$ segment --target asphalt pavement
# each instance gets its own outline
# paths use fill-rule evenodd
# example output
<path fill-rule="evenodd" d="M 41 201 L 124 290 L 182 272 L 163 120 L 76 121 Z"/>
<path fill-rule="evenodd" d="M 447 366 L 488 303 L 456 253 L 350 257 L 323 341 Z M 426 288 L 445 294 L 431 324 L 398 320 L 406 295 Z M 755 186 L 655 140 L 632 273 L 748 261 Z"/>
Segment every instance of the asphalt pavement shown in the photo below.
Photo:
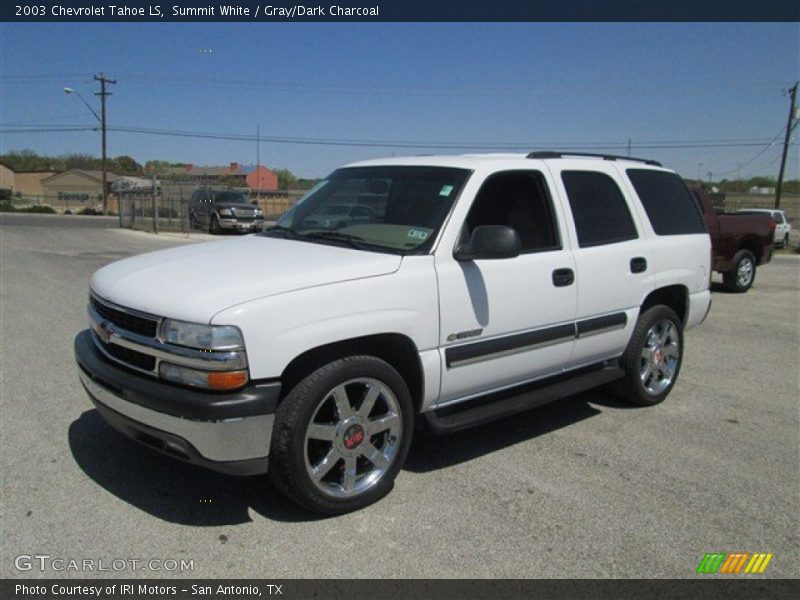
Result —
<path fill-rule="evenodd" d="M 705 552 L 769 552 L 775 555 L 763 577 L 800 577 L 800 408 L 800 256 L 779 256 L 758 271 L 755 287 L 745 295 L 726 294 L 715 286 L 711 314 L 703 325 L 686 333 L 686 356 L 677 386 L 662 406 L 633 409 L 620 404 L 598 389 L 482 428 L 446 436 L 418 435 L 392 493 L 378 504 L 346 516 L 324 519 L 300 509 L 277 492 L 265 477 L 239 478 L 212 473 L 156 453 L 116 433 L 96 414 L 78 381 L 72 355 L 73 337 L 86 326 L 87 281 L 97 268 L 125 256 L 196 241 L 207 236 L 154 235 L 117 229 L 114 218 L 1 214 L 0 219 L 0 540 L 0 577 L 207 577 L 418 578 L 463 577 L 546 578 L 551 577 L 692 578 Z M 63 560 L 126 561 L 124 569 L 105 571 L 43 570 L 16 557 L 39 554 Z M 164 571 L 163 561 L 193 561 L 193 570 Z M 159 571 L 130 560 L 162 560 Z"/>

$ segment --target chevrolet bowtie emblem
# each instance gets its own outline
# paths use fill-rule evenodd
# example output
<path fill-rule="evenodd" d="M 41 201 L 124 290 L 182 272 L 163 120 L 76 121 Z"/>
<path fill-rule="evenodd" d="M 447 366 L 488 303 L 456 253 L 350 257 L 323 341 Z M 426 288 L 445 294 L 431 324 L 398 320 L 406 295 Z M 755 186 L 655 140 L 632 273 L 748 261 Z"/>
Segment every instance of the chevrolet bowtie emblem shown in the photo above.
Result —
<path fill-rule="evenodd" d="M 114 332 L 113 328 L 110 322 L 104 321 L 100 323 L 96 331 L 99 336 L 105 344 L 108 344 Z"/>

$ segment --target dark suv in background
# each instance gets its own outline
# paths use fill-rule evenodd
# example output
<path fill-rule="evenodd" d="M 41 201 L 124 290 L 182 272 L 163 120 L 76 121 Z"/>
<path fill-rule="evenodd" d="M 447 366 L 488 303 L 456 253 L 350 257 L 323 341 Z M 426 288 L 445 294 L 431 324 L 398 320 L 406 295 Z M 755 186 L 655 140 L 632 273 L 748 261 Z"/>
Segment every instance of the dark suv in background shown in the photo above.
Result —
<path fill-rule="evenodd" d="M 189 225 L 191 229 L 202 228 L 214 234 L 218 234 L 225 230 L 251 232 L 262 231 L 264 223 L 264 215 L 261 209 L 249 202 L 246 193 L 230 190 L 217 190 L 202 188 L 193 192 L 188 204 Z"/>

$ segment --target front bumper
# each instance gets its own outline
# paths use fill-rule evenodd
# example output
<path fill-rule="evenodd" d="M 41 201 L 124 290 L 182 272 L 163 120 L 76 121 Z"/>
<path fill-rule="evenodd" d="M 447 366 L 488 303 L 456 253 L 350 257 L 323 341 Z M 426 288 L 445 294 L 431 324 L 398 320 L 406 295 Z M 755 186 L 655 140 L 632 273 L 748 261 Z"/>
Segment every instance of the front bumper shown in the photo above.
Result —
<path fill-rule="evenodd" d="M 180 459 L 221 472 L 243 475 L 266 473 L 275 410 L 280 394 L 280 383 L 255 384 L 235 393 L 226 394 L 202 392 L 176 386 L 111 364 L 99 353 L 88 330 L 76 336 L 74 349 L 81 382 L 100 413 L 110 425 L 134 439 Z"/>
<path fill-rule="evenodd" d="M 221 218 L 218 219 L 219 226 L 223 229 L 242 231 L 261 231 L 264 226 L 264 220 L 246 221 L 240 221 L 235 218 Z"/>

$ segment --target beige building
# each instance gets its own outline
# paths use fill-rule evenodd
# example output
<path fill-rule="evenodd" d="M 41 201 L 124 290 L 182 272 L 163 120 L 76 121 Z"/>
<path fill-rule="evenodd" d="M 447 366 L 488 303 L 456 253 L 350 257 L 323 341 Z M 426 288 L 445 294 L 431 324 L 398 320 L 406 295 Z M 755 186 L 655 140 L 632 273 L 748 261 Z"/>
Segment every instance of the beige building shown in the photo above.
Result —
<path fill-rule="evenodd" d="M 71 210 L 86 207 L 98 207 L 102 205 L 102 171 L 97 171 L 73 169 L 41 179 L 40 183 L 43 190 L 46 203 L 63 210 L 68 208 Z M 107 175 L 107 181 L 110 193 L 110 186 L 118 177 L 110 171 Z M 114 210 L 114 206 L 109 206 L 109 210 Z"/>
<path fill-rule="evenodd" d="M 58 171 L 20 171 L 15 173 L 15 193 L 24 198 L 43 200 L 45 195 L 45 191 L 41 184 L 42 180 L 52 176 L 58 174 Z"/>
<path fill-rule="evenodd" d="M 0 163 L 0 190 L 8 190 L 9 195 L 15 193 L 15 173 L 10 167 L 3 163 Z"/>

